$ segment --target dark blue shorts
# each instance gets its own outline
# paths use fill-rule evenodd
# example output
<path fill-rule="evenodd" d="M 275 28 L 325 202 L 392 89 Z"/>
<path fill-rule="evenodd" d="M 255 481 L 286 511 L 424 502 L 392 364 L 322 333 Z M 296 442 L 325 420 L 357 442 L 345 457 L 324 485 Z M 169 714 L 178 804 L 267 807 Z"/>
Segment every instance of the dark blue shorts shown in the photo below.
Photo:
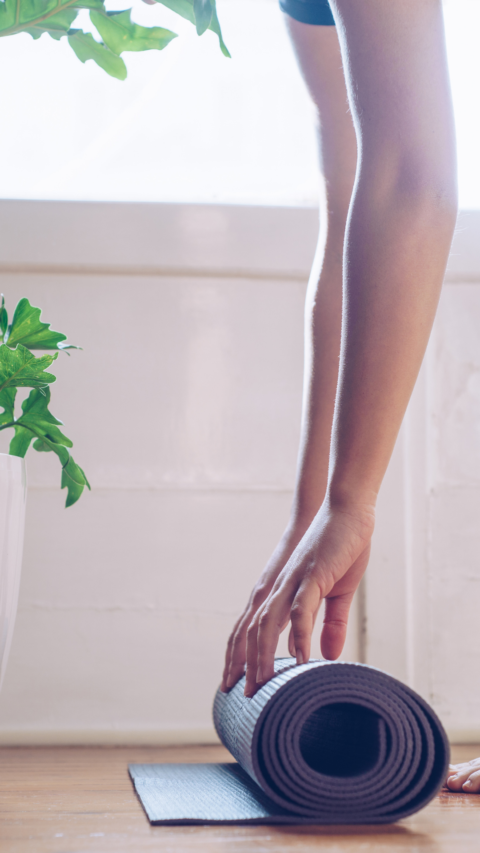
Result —
<path fill-rule="evenodd" d="M 294 19 L 303 23 L 321 25 L 336 25 L 329 5 L 328 0 L 280 0 L 280 9 Z"/>

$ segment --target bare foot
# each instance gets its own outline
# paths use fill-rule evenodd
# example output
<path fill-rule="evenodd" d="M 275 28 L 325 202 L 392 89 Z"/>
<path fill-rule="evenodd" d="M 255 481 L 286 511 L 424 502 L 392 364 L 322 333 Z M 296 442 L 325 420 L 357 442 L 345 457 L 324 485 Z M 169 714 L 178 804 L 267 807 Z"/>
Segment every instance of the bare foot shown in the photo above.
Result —
<path fill-rule="evenodd" d="M 480 757 L 467 762 L 449 766 L 445 785 L 450 791 L 469 793 L 480 793 Z"/>

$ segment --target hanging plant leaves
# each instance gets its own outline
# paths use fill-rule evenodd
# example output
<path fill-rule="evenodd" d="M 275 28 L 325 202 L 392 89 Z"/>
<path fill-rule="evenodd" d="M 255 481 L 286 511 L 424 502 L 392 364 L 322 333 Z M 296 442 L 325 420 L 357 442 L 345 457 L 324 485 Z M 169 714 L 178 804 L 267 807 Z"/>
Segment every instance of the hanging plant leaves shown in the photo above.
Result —
<path fill-rule="evenodd" d="M 29 32 L 34 38 L 38 38 L 42 33 L 47 32 L 57 39 L 66 34 L 81 8 L 103 8 L 103 0 L 60 0 L 5 0 L 0 3 L 0 36 L 12 35 L 21 32 Z"/>
<path fill-rule="evenodd" d="M 81 30 L 70 30 L 68 37 L 68 42 L 81 62 L 85 62 L 91 59 L 111 76 L 120 80 L 126 79 L 127 75 L 127 70 L 123 60 L 102 43 L 96 42 L 91 33 L 86 33 Z"/>
<path fill-rule="evenodd" d="M 58 41 L 66 35 L 70 46 L 82 63 L 92 60 L 112 77 L 123 81 L 127 75 L 127 69 L 120 55 L 123 51 L 161 50 L 177 36 L 172 31 L 159 27 L 143 27 L 131 21 L 130 10 L 106 12 L 103 0 L 35 0 L 0 0 L 0 38 L 26 31 L 36 40 L 45 32 Z M 193 23 L 199 35 L 210 29 L 217 34 L 223 55 L 230 56 L 223 40 L 217 15 L 215 0 L 156 0 Z M 92 9 L 91 19 L 104 42 L 97 41 L 92 34 L 72 27 L 80 9 Z"/>
<path fill-rule="evenodd" d="M 29 33 L 34 39 L 38 39 L 42 34 L 46 32 L 54 39 L 59 40 L 62 36 L 66 35 L 78 14 L 78 9 L 69 7 L 63 10 L 57 14 L 35 23 L 25 28 L 25 32 Z"/>
<path fill-rule="evenodd" d="M 195 23 L 197 32 L 198 35 L 202 35 L 210 26 L 213 14 L 213 3 L 209 0 L 194 0 L 193 6 L 194 10 Z"/>
<path fill-rule="evenodd" d="M 141 51 L 153 49 L 161 50 L 167 46 L 177 35 L 169 30 L 159 27 L 143 27 L 131 21 L 131 9 L 120 12 L 108 12 L 92 10 L 90 14 L 90 18 L 108 48 L 118 55 L 124 51 Z"/>
<path fill-rule="evenodd" d="M 155 0 L 167 7 L 196 26 L 198 33 L 200 24 L 197 24 L 194 0 Z M 212 10 L 210 21 L 208 25 L 208 29 L 212 30 L 218 37 L 221 50 L 224 55 L 229 58 L 231 56 L 223 40 L 219 21 L 217 16 L 215 0 L 209 0 Z M 201 16 L 204 10 L 200 10 Z"/>

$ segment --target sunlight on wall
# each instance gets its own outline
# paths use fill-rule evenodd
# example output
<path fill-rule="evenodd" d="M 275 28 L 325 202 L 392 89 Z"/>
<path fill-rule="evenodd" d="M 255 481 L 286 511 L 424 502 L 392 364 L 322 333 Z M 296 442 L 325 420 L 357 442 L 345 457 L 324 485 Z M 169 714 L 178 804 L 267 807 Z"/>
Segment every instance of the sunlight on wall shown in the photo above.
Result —
<path fill-rule="evenodd" d="M 460 196 L 459 201 L 461 209 L 480 209 L 480 103 L 479 92 L 480 70 L 480 0 L 444 0 L 444 9 L 452 89 L 457 130 L 459 186 Z"/>
<path fill-rule="evenodd" d="M 0 76 L 9 83 L 2 90 L 2 114 L 0 198 L 22 198 L 245 203 L 276 205 L 316 205 L 318 184 L 313 111 L 296 66 L 276 0 L 219 0 L 219 13 L 232 60 L 224 59 L 211 32 L 199 39 L 190 25 L 160 5 L 153 7 L 135 0 L 133 17 L 139 24 L 167 26 L 181 35 L 163 53 L 126 54 L 129 78 L 122 83 L 109 77 L 90 61 L 83 67 L 65 42 L 56 43 L 45 35 L 35 44 L 27 34 L 0 40 Z M 445 0 L 447 32 L 459 141 L 460 206 L 480 209 L 480 118 L 476 88 L 480 75 L 480 0 Z M 82 27 L 88 29 L 88 13 L 82 13 Z M 110 1 L 108 8 L 121 8 L 125 3 Z"/>

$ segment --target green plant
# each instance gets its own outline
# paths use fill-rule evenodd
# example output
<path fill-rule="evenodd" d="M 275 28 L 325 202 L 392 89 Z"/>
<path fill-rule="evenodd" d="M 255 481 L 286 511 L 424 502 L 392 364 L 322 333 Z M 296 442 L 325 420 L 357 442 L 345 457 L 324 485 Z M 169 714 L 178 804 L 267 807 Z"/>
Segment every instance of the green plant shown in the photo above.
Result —
<path fill-rule="evenodd" d="M 160 27 L 143 27 L 131 21 L 131 9 L 107 12 L 103 0 L 0 0 L 0 38 L 27 31 L 35 40 L 45 33 L 57 40 L 65 37 L 77 56 L 83 63 L 91 59 L 110 75 L 123 81 L 127 76 L 127 70 L 121 55 L 124 51 L 162 50 L 178 34 Z M 194 24 L 199 35 L 209 29 L 217 34 L 222 52 L 226 57 L 230 55 L 223 40 L 216 10 L 216 0 L 155 0 Z M 88 9 L 91 21 L 103 41 L 98 41 L 88 32 L 72 27 L 81 9 Z"/>
<path fill-rule="evenodd" d="M 48 408 L 50 401 L 50 384 L 56 381 L 56 376 L 45 371 L 58 356 L 58 351 L 79 348 L 66 344 L 66 335 L 51 330 L 50 325 L 40 321 L 41 310 L 32 306 L 25 297 L 19 301 L 9 325 L 3 294 L 0 312 L 0 406 L 4 410 L 0 417 L 0 431 L 13 427 L 15 434 L 10 443 L 9 454 L 24 457 L 32 441 L 34 449 L 40 452 L 54 452 L 62 464 L 61 488 L 67 488 L 66 508 L 79 500 L 85 486 L 90 487 L 84 471 L 75 463 L 67 448 L 72 447 L 72 442 L 58 428 L 64 424 L 52 415 Z M 22 414 L 15 419 L 15 401 L 18 387 L 27 387 L 32 389 L 29 395 L 22 403 Z M 30 350 L 57 350 L 54 354 L 46 354 L 36 358 Z"/>

